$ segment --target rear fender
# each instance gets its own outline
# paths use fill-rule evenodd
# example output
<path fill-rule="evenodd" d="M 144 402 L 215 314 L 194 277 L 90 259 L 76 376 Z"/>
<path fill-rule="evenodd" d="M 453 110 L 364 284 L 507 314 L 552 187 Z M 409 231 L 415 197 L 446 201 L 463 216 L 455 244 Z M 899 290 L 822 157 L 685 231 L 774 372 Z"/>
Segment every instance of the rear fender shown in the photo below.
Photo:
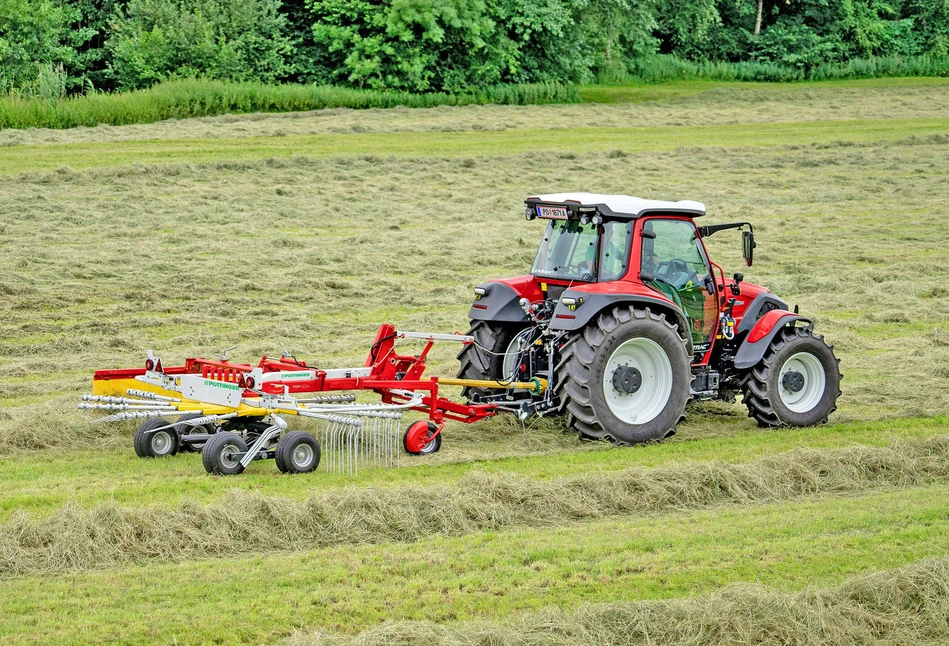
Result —
<path fill-rule="evenodd" d="M 470 320 L 482 320 L 504 322 L 527 322 L 528 318 L 519 303 L 521 295 L 511 287 L 501 282 L 489 282 L 477 286 L 485 290 L 485 294 L 476 299 L 473 303 L 468 315 Z"/>
<path fill-rule="evenodd" d="M 761 317 L 751 329 L 739 348 L 735 356 L 734 365 L 736 369 L 743 370 L 751 368 L 761 360 L 776 335 L 785 327 L 799 321 L 812 325 L 811 320 L 799 315 L 783 310 L 773 310 Z"/>
<path fill-rule="evenodd" d="M 688 352 L 691 357 L 693 350 L 687 320 L 683 312 L 670 301 L 644 295 L 594 293 L 566 290 L 558 302 L 549 326 L 551 330 L 564 331 L 575 331 L 583 329 L 602 312 L 617 305 L 632 305 L 663 313 L 678 325 L 688 339 Z M 572 310 L 562 303 L 564 298 L 575 298 L 578 304 Z"/>

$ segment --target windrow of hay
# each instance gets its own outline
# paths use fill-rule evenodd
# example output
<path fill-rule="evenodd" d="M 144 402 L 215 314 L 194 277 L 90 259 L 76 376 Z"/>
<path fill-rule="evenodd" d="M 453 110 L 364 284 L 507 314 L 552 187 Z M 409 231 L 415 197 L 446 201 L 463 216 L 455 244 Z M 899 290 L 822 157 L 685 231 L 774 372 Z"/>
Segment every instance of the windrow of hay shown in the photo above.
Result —
<path fill-rule="evenodd" d="M 845 645 L 945 643 L 949 636 L 949 558 L 929 559 L 893 570 L 856 577 L 833 589 L 808 589 L 791 595 L 762 586 L 734 584 L 711 596 L 688 599 L 587 605 L 572 613 L 552 608 L 500 623 L 483 621 L 463 623 L 453 628 L 429 622 L 394 622 L 351 636 L 301 632 L 284 641 L 282 646 L 407 646 L 419 644 L 516 646 L 570 646 L 646 645 L 708 646 L 836 644 Z"/>
<path fill-rule="evenodd" d="M 194 502 L 133 508 L 108 503 L 87 510 L 72 502 L 48 517 L 38 518 L 21 511 L 0 527 L 0 576 L 111 567 L 134 563 L 228 556 L 251 552 L 310 549 L 339 544 L 411 541 L 438 534 L 457 535 L 517 526 L 552 526 L 622 514 L 636 514 L 703 507 L 718 504 L 781 500 L 808 494 L 850 492 L 880 485 L 909 485 L 949 477 L 949 434 L 920 440 L 899 442 L 883 448 L 857 447 L 826 451 L 799 449 L 745 464 L 717 462 L 672 465 L 655 469 L 631 468 L 623 471 L 544 480 L 509 474 L 473 474 L 452 485 L 379 489 L 355 488 L 318 494 L 303 502 L 233 491 L 220 502 L 204 506 Z"/>

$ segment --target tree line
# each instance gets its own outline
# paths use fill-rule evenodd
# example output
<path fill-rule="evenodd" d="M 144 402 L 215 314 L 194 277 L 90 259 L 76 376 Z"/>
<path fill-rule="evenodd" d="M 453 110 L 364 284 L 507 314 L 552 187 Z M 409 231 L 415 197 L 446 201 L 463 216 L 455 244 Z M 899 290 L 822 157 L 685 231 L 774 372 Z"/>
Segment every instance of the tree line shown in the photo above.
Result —
<path fill-rule="evenodd" d="M 813 67 L 875 57 L 949 57 L 949 0 L 0 0 L 0 91 L 13 92 L 40 88 L 65 93 L 138 89 L 175 78 L 199 77 L 238 81 L 314 83 L 380 90 L 463 92 L 471 88 L 508 83 L 619 81 L 658 56 L 694 63 L 719 62 L 772 64 L 805 72 Z"/>

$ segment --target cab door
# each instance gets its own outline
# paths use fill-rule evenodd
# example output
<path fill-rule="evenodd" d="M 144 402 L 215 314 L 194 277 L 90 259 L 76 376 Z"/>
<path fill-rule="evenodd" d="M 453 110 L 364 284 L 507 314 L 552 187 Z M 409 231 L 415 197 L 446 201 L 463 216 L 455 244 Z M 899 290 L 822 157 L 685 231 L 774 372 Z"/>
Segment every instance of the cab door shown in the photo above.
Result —
<path fill-rule="evenodd" d="M 642 231 L 641 275 L 646 282 L 664 293 L 686 313 L 696 358 L 698 363 L 711 346 L 718 321 L 718 297 L 715 291 L 714 280 L 707 280 L 712 274 L 705 250 L 695 226 L 690 220 L 667 218 L 649 218 L 644 221 Z M 713 292 L 709 292 L 708 285 L 712 286 Z"/>

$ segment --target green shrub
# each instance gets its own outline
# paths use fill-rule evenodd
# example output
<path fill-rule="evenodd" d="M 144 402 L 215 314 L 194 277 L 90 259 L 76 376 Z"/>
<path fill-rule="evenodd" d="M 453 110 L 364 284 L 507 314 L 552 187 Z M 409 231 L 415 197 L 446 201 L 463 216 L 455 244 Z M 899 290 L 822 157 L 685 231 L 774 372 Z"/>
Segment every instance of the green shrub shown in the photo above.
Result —
<path fill-rule="evenodd" d="M 289 41 L 282 32 L 286 19 L 278 12 L 279 0 L 130 0 L 126 8 L 120 11 L 114 25 L 114 32 L 108 44 L 113 56 L 112 66 L 118 87 L 125 89 L 141 88 L 168 79 L 194 76 L 241 81 L 255 80 L 273 84 L 288 72 L 286 59 L 291 50 Z"/>

